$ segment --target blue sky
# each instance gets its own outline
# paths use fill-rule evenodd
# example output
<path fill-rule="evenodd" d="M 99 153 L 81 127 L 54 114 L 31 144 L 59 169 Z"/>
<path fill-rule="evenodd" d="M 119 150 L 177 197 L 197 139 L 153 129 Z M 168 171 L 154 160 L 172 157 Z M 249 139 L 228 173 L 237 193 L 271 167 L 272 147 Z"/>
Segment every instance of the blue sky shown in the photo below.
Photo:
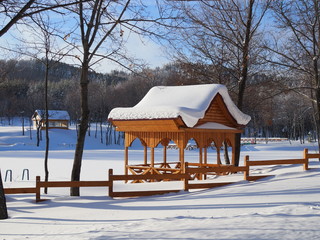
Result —
<path fill-rule="evenodd" d="M 169 62 L 169 61 L 165 56 L 162 46 L 156 43 L 148 38 L 140 36 L 134 33 L 125 30 L 123 38 L 127 40 L 126 46 L 128 54 L 129 55 L 142 60 L 148 64 L 150 68 L 160 67 Z M 26 27 L 22 25 L 17 25 L 19 26 L 11 28 L 9 32 L 0 38 L 0 46 L 13 49 L 17 49 L 16 43 L 24 48 L 29 49 L 31 48 L 25 44 L 27 42 L 35 42 L 35 33 L 26 30 Z M 101 72 L 109 72 L 112 70 L 118 70 L 122 68 L 118 65 L 109 61 L 103 61 L 96 65 L 95 64 L 94 70 Z M 9 52 L 1 49 L 0 54 L 0 59 L 21 58 L 31 58 L 13 52 Z M 148 0 L 146 4 L 150 10 L 154 15 L 157 10 L 155 3 L 156 0 Z M 22 38 L 24 43 L 21 43 L 16 40 L 17 37 Z M 75 62 L 69 59 L 64 62 L 71 63 Z M 72 24 L 72 20 L 68 20 L 68 24 Z M 16 30 L 20 28 L 20 32 Z"/>

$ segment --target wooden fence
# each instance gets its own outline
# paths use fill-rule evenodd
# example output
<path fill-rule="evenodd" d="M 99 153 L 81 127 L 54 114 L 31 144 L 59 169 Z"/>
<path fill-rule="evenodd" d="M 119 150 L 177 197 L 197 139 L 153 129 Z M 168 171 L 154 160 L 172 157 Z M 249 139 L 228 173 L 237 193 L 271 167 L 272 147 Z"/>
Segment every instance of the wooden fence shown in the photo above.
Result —
<path fill-rule="evenodd" d="M 46 188 L 75 187 L 109 187 L 111 182 L 107 181 L 55 181 L 41 182 L 40 176 L 36 176 L 36 187 L 34 188 L 8 188 L 4 189 L 5 194 L 16 194 L 31 193 L 35 193 L 36 195 L 36 202 L 40 202 L 44 200 L 42 199 L 41 198 L 41 188 Z"/>
<path fill-rule="evenodd" d="M 248 167 L 248 173 L 250 170 L 250 166 L 254 166 L 273 165 L 277 165 L 296 164 L 302 164 L 304 170 L 308 170 L 309 168 L 308 166 L 310 157 L 311 158 L 316 158 L 320 157 L 320 154 L 310 154 L 308 153 L 308 149 L 304 149 L 303 154 L 303 158 L 299 159 L 290 159 L 270 160 L 261 160 L 249 161 L 249 156 L 245 156 L 244 163 L 244 165 Z"/>
<path fill-rule="evenodd" d="M 192 163 L 185 162 L 185 169 L 186 173 L 189 177 L 184 180 L 184 188 L 186 191 L 190 189 L 208 188 L 219 187 L 217 186 L 222 186 L 234 183 L 235 182 L 205 183 L 194 183 L 194 181 L 190 181 L 190 176 L 196 176 L 199 178 L 197 179 L 202 179 L 203 175 L 205 179 L 207 174 L 211 174 L 226 175 L 232 173 L 243 172 L 244 174 L 244 179 L 247 180 L 248 171 L 248 167 L 246 166 L 242 166 L 238 167 L 230 165 L 207 164 L 202 164 Z"/>
<path fill-rule="evenodd" d="M 149 191 L 151 190 L 145 191 L 135 191 L 119 192 L 115 192 L 113 188 L 113 182 L 116 181 L 128 181 L 132 180 L 132 181 L 136 182 L 140 180 L 147 181 L 151 181 L 155 180 L 160 181 L 183 180 L 187 179 L 190 177 L 186 174 L 154 174 L 134 175 L 113 175 L 113 169 L 109 169 L 109 182 L 110 180 L 109 195 L 111 197 L 129 197 L 144 196 L 148 196 L 168 193 L 177 192 L 181 191 L 181 189 L 173 190 L 165 190 Z"/>
<path fill-rule="evenodd" d="M 306 148 L 303 153 L 303 159 L 297 159 L 266 160 L 252 161 L 249 160 L 249 156 L 245 156 L 244 162 L 244 166 L 240 166 L 238 167 L 230 165 L 205 164 L 185 163 L 185 174 L 180 173 L 174 174 L 169 173 L 159 174 L 150 174 L 150 173 L 138 175 L 113 175 L 113 169 L 109 169 L 108 176 L 109 181 L 56 181 L 42 182 L 39 176 L 36 177 L 36 187 L 32 188 L 4 188 L 5 194 L 13 194 L 36 193 L 36 202 L 44 201 L 41 198 L 41 188 L 48 188 L 52 187 L 56 188 L 61 187 L 109 187 L 109 197 L 125 197 L 148 196 L 174 192 L 178 192 L 182 190 L 187 191 L 190 189 L 211 188 L 231 184 L 235 182 L 201 183 L 194 183 L 197 181 L 192 181 L 194 175 L 205 176 L 208 174 L 215 174 L 224 175 L 234 173 L 243 172 L 244 176 L 244 180 L 253 181 L 267 176 L 264 175 L 250 176 L 250 167 L 254 166 L 271 165 L 296 164 L 302 164 L 304 170 L 308 170 L 309 159 L 316 158 L 320 158 L 320 154 L 309 154 Z M 129 181 L 138 182 L 141 181 L 170 181 L 175 180 L 184 181 L 184 189 L 168 190 L 161 190 L 153 191 L 149 190 L 143 191 L 138 191 L 114 192 L 114 181 Z"/>

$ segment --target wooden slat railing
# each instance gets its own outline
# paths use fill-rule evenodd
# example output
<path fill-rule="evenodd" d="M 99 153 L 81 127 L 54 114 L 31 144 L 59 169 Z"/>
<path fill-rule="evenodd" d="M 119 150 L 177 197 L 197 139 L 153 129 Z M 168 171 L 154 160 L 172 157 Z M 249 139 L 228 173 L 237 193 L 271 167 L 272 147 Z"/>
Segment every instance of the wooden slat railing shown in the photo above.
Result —
<path fill-rule="evenodd" d="M 5 194 L 21 194 L 32 193 L 36 193 L 36 188 L 5 188 L 4 191 Z"/>
<path fill-rule="evenodd" d="M 170 190 L 140 191 L 115 192 L 113 189 L 113 182 L 116 181 L 127 181 L 132 180 L 137 181 L 141 180 L 146 181 L 151 180 L 159 180 L 157 181 L 166 180 L 183 180 L 190 177 L 186 174 L 150 174 L 150 173 L 142 175 L 113 175 L 113 169 L 109 169 L 109 180 L 111 184 L 111 187 L 109 187 L 109 196 L 112 197 L 123 197 L 144 196 L 148 196 L 162 194 L 176 192 L 182 191 L 180 190 L 182 189 Z"/>
<path fill-rule="evenodd" d="M 303 158 L 301 159 L 289 159 L 271 160 L 261 160 L 249 161 L 249 155 L 245 156 L 244 163 L 246 167 L 247 165 L 250 169 L 250 166 L 254 166 L 271 165 L 277 165 L 296 164 L 302 164 L 304 169 L 304 170 L 308 170 L 309 168 L 308 169 L 309 158 L 314 157 L 312 156 L 316 154 L 308 154 L 308 149 L 304 149 L 303 154 Z"/>

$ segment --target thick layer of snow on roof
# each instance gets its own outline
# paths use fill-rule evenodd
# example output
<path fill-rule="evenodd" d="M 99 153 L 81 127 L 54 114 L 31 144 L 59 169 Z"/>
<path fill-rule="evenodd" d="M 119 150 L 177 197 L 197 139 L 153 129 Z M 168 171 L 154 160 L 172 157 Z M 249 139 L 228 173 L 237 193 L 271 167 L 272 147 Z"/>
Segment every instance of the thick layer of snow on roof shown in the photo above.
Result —
<path fill-rule="evenodd" d="M 108 117 L 109 119 L 118 120 L 156 119 L 167 119 L 181 117 L 185 124 L 189 127 L 193 127 L 198 121 L 200 119 L 204 117 L 205 113 L 214 97 L 215 97 L 218 92 L 222 97 L 230 113 L 240 125 L 245 125 L 250 121 L 251 117 L 241 112 L 232 101 L 225 86 L 220 84 L 205 84 L 201 85 L 175 86 L 159 86 L 151 88 L 142 100 L 135 106 L 131 108 L 116 108 L 111 111 Z"/>
<path fill-rule="evenodd" d="M 48 110 L 49 119 L 52 120 L 70 120 L 70 117 L 67 111 L 59 110 Z M 35 112 L 38 114 L 41 119 L 44 118 L 45 118 L 45 110 L 36 110 Z"/>

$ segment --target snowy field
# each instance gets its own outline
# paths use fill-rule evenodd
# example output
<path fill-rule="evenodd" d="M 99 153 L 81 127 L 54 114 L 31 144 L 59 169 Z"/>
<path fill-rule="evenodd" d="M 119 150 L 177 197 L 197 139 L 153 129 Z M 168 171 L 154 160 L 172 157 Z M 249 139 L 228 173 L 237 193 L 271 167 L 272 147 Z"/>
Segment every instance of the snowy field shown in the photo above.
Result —
<path fill-rule="evenodd" d="M 232 179 L 235 183 L 227 186 L 211 189 L 204 189 L 150 197 L 110 199 L 107 195 L 107 188 L 81 188 L 81 197 L 68 197 L 69 189 L 59 188 L 50 188 L 48 196 L 42 193 L 42 197 L 50 200 L 35 204 L 35 194 L 7 195 L 7 205 L 10 219 L 0 221 L 0 240 L 23 239 L 58 239 L 90 239 L 94 240 L 117 239 L 239 239 L 247 240 L 282 239 L 320 239 L 319 223 L 320 219 L 320 168 L 318 160 L 314 159 L 310 164 L 311 169 L 305 172 L 301 165 L 272 166 L 258 167 L 252 170 L 252 174 L 267 174 L 273 176 L 254 182 L 244 181 L 242 175 L 216 177 L 210 181 L 224 181 Z M 28 131 L 22 136 L 21 127 L 9 126 L 0 126 L 0 167 L 5 187 L 35 186 L 35 177 L 39 174 L 43 180 L 44 141 L 36 148 L 35 132 L 31 141 Z M 123 162 L 124 152 L 121 146 L 106 146 L 100 143 L 100 136 L 96 139 L 93 132 L 87 139 L 82 168 L 81 180 L 107 180 L 107 170 L 112 167 L 116 174 L 123 174 Z M 49 180 L 70 180 L 76 135 L 74 130 L 50 130 Z M 308 148 L 310 153 L 316 153 L 316 147 L 314 143 L 305 144 L 284 142 L 272 143 L 266 144 L 247 145 L 242 148 L 241 159 L 248 154 L 251 160 L 301 158 L 303 149 Z M 126 184 L 118 182 L 114 190 L 133 188 L 148 189 L 163 188 L 182 189 L 182 182 L 175 182 L 136 184 Z M 136 144 L 129 152 L 129 163 L 141 163 L 143 156 L 143 149 Z M 186 161 L 197 161 L 198 151 L 186 151 Z M 177 161 L 179 152 L 171 149 L 168 153 L 168 160 Z M 22 180 L 23 169 L 28 169 L 31 178 Z M 4 175 L 12 170 L 12 182 Z M 215 152 L 209 152 L 209 161 L 214 158 Z M 160 158 L 162 149 L 158 149 L 156 159 Z"/>

